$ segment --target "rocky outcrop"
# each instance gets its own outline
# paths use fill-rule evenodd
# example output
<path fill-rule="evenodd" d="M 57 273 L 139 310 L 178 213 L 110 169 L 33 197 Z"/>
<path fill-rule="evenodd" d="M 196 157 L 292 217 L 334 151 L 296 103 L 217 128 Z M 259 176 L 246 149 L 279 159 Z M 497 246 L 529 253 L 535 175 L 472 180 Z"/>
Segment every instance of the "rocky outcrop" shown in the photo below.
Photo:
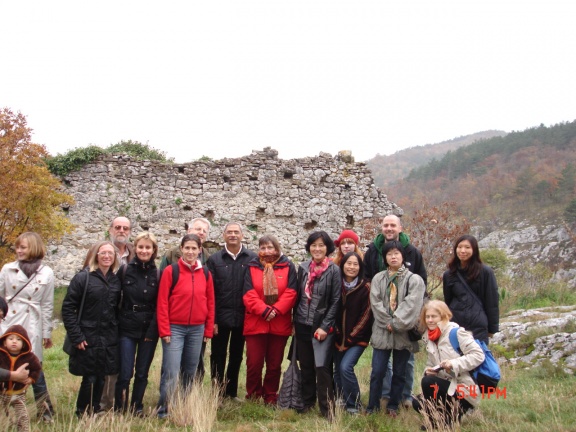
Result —
<path fill-rule="evenodd" d="M 573 259 L 576 252 L 576 245 L 567 229 L 561 225 L 546 225 L 538 226 L 525 222 L 521 222 L 513 229 L 498 230 L 483 234 L 479 228 L 476 234 L 479 240 L 479 247 L 484 248 L 494 247 L 504 250 L 509 257 L 517 264 L 526 263 L 542 263 L 555 270 L 554 275 L 556 279 L 567 281 L 571 287 L 576 287 L 576 270 Z M 510 265 L 510 272 L 513 277 L 515 273 L 515 264 Z"/>
<path fill-rule="evenodd" d="M 504 350 L 496 349 L 507 353 L 506 358 L 501 357 L 502 361 L 507 361 L 514 365 L 536 366 L 541 364 L 543 360 L 548 360 L 554 364 L 563 368 L 566 373 L 572 374 L 576 373 L 576 306 L 558 306 L 537 309 L 513 311 L 501 318 L 500 331 L 491 340 L 491 345 L 499 345 Z"/>
<path fill-rule="evenodd" d="M 161 253 L 176 244 L 184 232 L 187 222 L 196 217 L 205 217 L 212 222 L 209 240 L 217 243 L 222 240 L 222 229 L 227 222 L 238 221 L 244 226 L 244 240 L 250 248 L 257 249 L 257 239 L 266 232 L 278 236 L 285 254 L 297 262 L 305 259 L 305 241 L 311 231 L 323 229 L 336 239 L 342 229 L 355 229 L 362 238 L 361 222 L 370 218 L 391 213 L 402 215 L 402 210 L 388 200 L 386 195 L 374 185 L 371 173 L 364 163 L 355 163 L 350 151 L 333 157 L 325 152 L 315 157 L 287 160 L 279 159 L 277 150 L 266 148 L 241 158 L 226 158 L 218 161 L 202 160 L 184 164 L 167 164 L 158 162 L 137 160 L 124 156 L 105 156 L 64 178 L 68 193 L 75 198 L 76 204 L 68 209 L 68 216 L 77 229 L 71 234 L 66 236 L 57 244 L 50 245 L 47 263 L 54 269 L 58 285 L 66 284 L 78 270 L 90 245 L 105 237 L 110 222 L 116 215 L 124 215 L 132 220 L 133 236 L 143 230 L 153 232 L 158 239 Z"/>

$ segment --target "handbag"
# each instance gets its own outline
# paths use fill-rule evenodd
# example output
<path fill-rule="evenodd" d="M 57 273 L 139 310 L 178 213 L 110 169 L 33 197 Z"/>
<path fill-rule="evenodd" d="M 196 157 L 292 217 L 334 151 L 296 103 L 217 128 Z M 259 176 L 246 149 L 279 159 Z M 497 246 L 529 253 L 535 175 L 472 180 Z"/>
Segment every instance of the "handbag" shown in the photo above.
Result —
<path fill-rule="evenodd" d="M 63 346 L 63 350 L 66 354 L 70 356 L 76 353 L 76 349 L 70 340 L 68 333 L 66 333 L 64 340 Z M 84 306 L 86 295 L 89 279 L 89 273 L 86 269 L 86 280 L 83 293 L 79 311 L 78 312 L 77 324 L 81 323 L 80 322 L 82 313 Z"/>
<path fill-rule="evenodd" d="M 301 410 L 304 408 L 304 404 L 302 396 L 302 384 L 301 371 L 297 363 L 296 342 L 296 337 L 293 335 L 291 350 L 292 352 L 290 365 L 284 373 L 283 381 L 278 395 L 277 406 L 282 409 L 290 409 Z"/>

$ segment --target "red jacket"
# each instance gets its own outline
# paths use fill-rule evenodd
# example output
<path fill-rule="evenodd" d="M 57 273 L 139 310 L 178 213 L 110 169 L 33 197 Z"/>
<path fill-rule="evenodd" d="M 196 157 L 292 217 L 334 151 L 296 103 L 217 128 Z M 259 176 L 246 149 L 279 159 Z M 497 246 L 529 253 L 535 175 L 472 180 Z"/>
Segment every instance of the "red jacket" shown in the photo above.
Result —
<path fill-rule="evenodd" d="M 297 299 L 297 273 L 294 265 L 283 254 L 280 259 L 273 267 L 278 287 L 278 300 L 272 305 L 267 305 L 264 300 L 263 281 L 263 274 L 264 268 L 258 259 L 252 260 L 248 265 L 249 270 L 245 275 L 243 302 L 245 306 L 244 335 L 269 334 L 284 336 L 290 336 L 292 332 L 292 309 Z M 270 321 L 266 321 L 266 317 L 275 309 L 277 316 Z"/>
<path fill-rule="evenodd" d="M 207 280 L 200 260 L 190 267 L 181 258 L 178 262 L 179 270 L 178 282 L 170 294 L 172 279 L 172 266 L 167 267 L 163 272 L 160 283 L 157 304 L 157 317 L 159 337 L 171 336 L 170 324 L 185 325 L 205 325 L 204 337 L 213 337 L 215 306 L 213 280 L 209 271 Z"/>

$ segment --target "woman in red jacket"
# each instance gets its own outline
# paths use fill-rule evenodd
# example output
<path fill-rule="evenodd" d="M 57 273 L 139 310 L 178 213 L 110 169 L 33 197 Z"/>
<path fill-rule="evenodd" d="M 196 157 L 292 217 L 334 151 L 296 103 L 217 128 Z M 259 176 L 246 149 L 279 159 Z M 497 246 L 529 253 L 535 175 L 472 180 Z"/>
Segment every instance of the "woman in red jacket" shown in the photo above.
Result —
<path fill-rule="evenodd" d="M 203 339 L 213 337 L 215 307 L 213 282 L 210 272 L 205 271 L 198 257 L 201 246 L 201 239 L 196 234 L 187 234 L 181 241 L 182 256 L 177 263 L 177 268 L 170 266 L 165 269 L 161 277 L 157 305 L 157 313 L 158 331 L 162 341 L 163 354 L 160 390 L 160 399 L 158 403 L 158 418 L 165 418 L 168 414 L 169 396 L 174 394 L 177 378 L 182 369 L 185 377 L 194 377 L 199 360 Z M 186 381 L 185 385 L 191 384 Z"/>
<path fill-rule="evenodd" d="M 245 280 L 243 301 L 245 306 L 244 335 L 246 339 L 247 370 L 246 387 L 247 393 L 246 398 L 253 399 L 263 398 L 266 404 L 276 404 L 281 372 L 281 366 L 287 340 L 292 332 L 292 320 L 291 313 L 297 298 L 297 275 L 294 264 L 283 255 L 278 241 L 273 235 L 265 235 L 259 239 L 259 256 L 248 264 Z M 262 372 L 266 361 L 266 372 L 262 380 Z"/>

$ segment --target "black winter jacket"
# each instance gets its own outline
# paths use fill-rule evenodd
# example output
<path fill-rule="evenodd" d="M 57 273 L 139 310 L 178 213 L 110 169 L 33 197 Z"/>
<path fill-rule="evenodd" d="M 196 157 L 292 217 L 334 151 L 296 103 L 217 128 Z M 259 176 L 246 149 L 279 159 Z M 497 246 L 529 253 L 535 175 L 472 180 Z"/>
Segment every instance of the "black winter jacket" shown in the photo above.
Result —
<path fill-rule="evenodd" d="M 493 334 L 499 331 L 499 300 L 497 282 L 493 271 L 488 265 L 484 265 L 476 281 L 468 281 L 468 286 L 477 296 L 472 295 L 457 275 L 446 271 L 443 276 L 443 292 L 446 303 L 453 314 L 452 320 L 467 330 L 472 332 L 475 338 L 488 343 L 488 333 Z M 462 275 L 466 279 L 465 272 L 459 269 Z"/>
<path fill-rule="evenodd" d="M 62 319 L 72 345 L 75 346 L 84 340 L 88 344 L 85 350 L 77 350 L 69 357 L 69 370 L 71 374 L 79 376 L 90 375 L 110 375 L 118 373 L 119 368 L 118 323 L 117 311 L 120 299 L 121 286 L 118 278 L 111 270 L 105 275 L 98 269 L 87 274 L 89 278 L 84 306 L 79 326 L 77 322 L 77 315 L 81 302 L 86 280 L 87 272 L 83 271 L 75 275 L 70 284 L 62 306 Z"/>
<path fill-rule="evenodd" d="M 244 278 L 248 263 L 253 259 L 258 257 L 256 253 L 243 246 L 235 261 L 224 248 L 223 249 L 211 255 L 206 264 L 212 274 L 214 282 L 215 304 L 215 324 L 228 328 L 243 327 L 245 310 L 243 299 Z"/>
<path fill-rule="evenodd" d="M 304 293 L 306 284 L 309 276 L 309 272 L 311 261 L 309 260 L 300 265 L 298 271 L 298 298 L 294 310 L 294 321 L 300 324 L 307 325 L 311 325 L 313 333 L 319 328 L 329 333 L 334 332 L 336 316 L 340 306 L 340 301 L 342 285 L 341 271 L 332 261 L 326 270 L 322 274 L 319 279 L 314 281 L 312 301 L 309 304 Z"/>
<path fill-rule="evenodd" d="M 139 339 L 147 338 L 153 340 L 158 339 L 158 331 L 156 319 L 156 308 L 159 282 L 158 277 L 158 270 L 153 260 L 144 263 L 136 257 L 125 267 L 121 267 L 117 274 L 121 281 L 122 289 L 122 301 L 119 316 L 119 331 L 121 336 Z"/>

